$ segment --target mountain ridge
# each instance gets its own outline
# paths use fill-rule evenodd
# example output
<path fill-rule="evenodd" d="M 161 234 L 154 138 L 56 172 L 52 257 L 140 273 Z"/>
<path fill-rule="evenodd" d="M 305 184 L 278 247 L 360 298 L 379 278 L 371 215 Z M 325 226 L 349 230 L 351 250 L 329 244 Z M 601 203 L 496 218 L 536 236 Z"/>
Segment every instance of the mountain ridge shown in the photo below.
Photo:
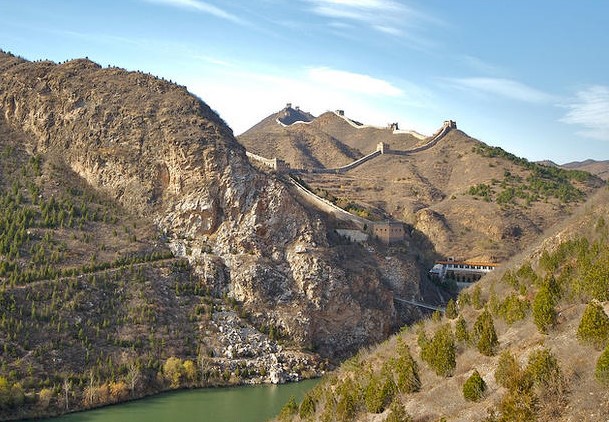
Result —
<path fill-rule="evenodd" d="M 1 417 L 46 414 L 125 400 L 125 396 L 88 398 L 86 384 L 98 392 L 107 391 L 111 382 L 128 384 L 128 365 L 141 365 L 140 380 L 124 390 L 135 397 L 171 388 L 249 382 L 278 382 L 319 373 L 323 359 L 338 360 L 364 345 L 379 341 L 403 323 L 421 317 L 418 309 L 394 306 L 394 293 L 422 298 L 426 294 L 437 296 L 414 252 L 375 243 L 366 248 L 346 242 L 334 233 L 332 219 L 300 203 L 283 181 L 255 169 L 225 123 L 205 103 L 180 86 L 142 73 L 102 67 L 84 58 L 59 64 L 47 61 L 31 62 L 0 52 L 0 115 L 7 130 L 0 141 L 6 153 L 2 166 L 8 166 L 16 144 L 25 167 L 12 170 L 15 186 L 5 186 L 6 201 L 17 201 L 19 211 L 39 216 L 29 222 L 35 225 L 33 238 L 11 231 L 12 252 L 7 257 L 8 267 L 0 278 L 6 296 L 16 307 L 1 308 L 9 324 L 1 326 L 11 359 L 0 371 L 0 384 L 9 386 L 10 407 L 0 404 Z M 72 202 L 79 201 L 81 189 L 107 198 L 125 227 L 106 226 L 83 219 L 82 230 L 69 218 L 81 215 Z M 141 260 L 159 261 L 161 268 L 142 266 L 129 267 L 129 262 L 110 255 L 118 250 L 105 244 L 125 230 L 132 245 L 157 244 L 176 258 L 163 267 L 159 256 L 142 253 Z M 77 268 L 38 266 L 38 244 L 49 236 L 61 245 L 61 251 L 76 259 Z M 20 312 L 29 315 L 27 323 L 57 333 L 29 344 L 11 325 Z M 53 293 L 75 297 L 60 307 L 43 311 L 57 325 L 57 312 L 63 313 L 59 329 L 37 313 Z M 179 362 L 194 366 L 194 376 L 178 370 L 177 382 L 164 365 Z M 92 242 L 79 255 L 70 249 L 75 238 L 107 240 Z M 87 304 L 99 301 L 96 291 L 114 299 L 97 310 Z M 241 325 L 248 334 L 247 339 L 229 340 Z M 19 276 L 14 269 L 24 266 L 35 268 L 27 278 Z M 43 349 L 63 362 L 50 368 Z M 33 372 L 29 376 L 20 359 L 31 356 Z M 67 325 L 64 319 L 85 322 L 85 326 Z M 150 228 L 144 238 L 136 220 Z M 22 409 L 19 399 L 21 392 L 29 397 Z M 132 303 L 141 314 L 129 314 Z M 278 339 L 289 344 L 285 350 L 277 344 Z M 76 183 L 77 188 L 63 182 L 62 178 Z M 147 336 L 146 328 L 160 334 Z M 100 362 L 115 362 L 103 369 Z M 42 174 L 31 173 L 42 165 Z M 39 376 L 49 374 L 48 384 Z"/>

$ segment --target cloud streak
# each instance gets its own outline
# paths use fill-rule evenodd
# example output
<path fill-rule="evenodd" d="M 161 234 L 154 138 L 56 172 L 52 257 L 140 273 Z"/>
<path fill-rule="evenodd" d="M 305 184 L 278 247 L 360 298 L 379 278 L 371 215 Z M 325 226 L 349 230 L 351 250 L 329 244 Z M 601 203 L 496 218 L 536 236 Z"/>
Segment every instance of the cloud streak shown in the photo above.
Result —
<path fill-rule="evenodd" d="M 580 126 L 585 128 L 577 133 L 589 138 L 605 141 L 609 141 L 609 87 L 605 86 L 592 86 L 578 92 L 570 104 L 567 104 L 568 111 L 561 121 L 565 123 Z"/>
<path fill-rule="evenodd" d="M 491 95 L 524 102 L 529 103 L 536 103 L 540 104 L 552 102 L 556 99 L 551 95 L 542 91 L 517 81 L 509 79 L 480 77 L 474 77 L 472 78 L 449 78 L 445 79 L 451 86 L 465 91 L 469 91 L 473 93 Z"/>
<path fill-rule="evenodd" d="M 420 22 L 428 23 L 438 23 L 438 21 L 412 8 L 392 0 L 304 0 L 311 5 L 311 10 L 316 14 L 336 20 L 341 21 L 354 21 L 360 24 L 365 24 L 376 31 L 398 37 L 407 35 L 404 28 L 415 26 Z"/>
<path fill-rule="evenodd" d="M 142 0 L 151 3 L 162 4 L 175 7 L 194 10 L 236 23 L 241 24 L 245 23 L 241 18 L 209 3 L 199 0 Z"/>

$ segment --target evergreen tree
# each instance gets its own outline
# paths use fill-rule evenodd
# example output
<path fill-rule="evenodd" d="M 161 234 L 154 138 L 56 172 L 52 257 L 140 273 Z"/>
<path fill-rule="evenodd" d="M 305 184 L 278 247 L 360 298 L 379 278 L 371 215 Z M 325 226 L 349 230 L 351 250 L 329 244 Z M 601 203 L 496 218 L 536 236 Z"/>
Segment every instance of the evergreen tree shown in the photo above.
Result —
<path fill-rule="evenodd" d="M 595 378 L 602 384 L 606 386 L 609 385 L 609 344 L 603 351 L 599 357 L 596 364 L 595 371 Z"/>
<path fill-rule="evenodd" d="M 478 310 L 482 308 L 484 305 L 482 301 L 481 294 L 481 290 L 479 285 L 476 285 L 473 289 L 471 299 L 474 309 Z"/>
<path fill-rule="evenodd" d="M 456 349 L 453 335 L 449 324 L 439 327 L 435 333 L 433 338 L 424 345 L 421 352 L 421 358 L 435 371 L 437 375 L 446 377 L 452 375 L 456 365 Z"/>
<path fill-rule="evenodd" d="M 455 325 L 455 337 L 457 341 L 466 342 L 469 340 L 469 334 L 467 328 L 467 324 L 464 318 L 460 315 L 459 316 Z"/>
<path fill-rule="evenodd" d="M 522 375 L 522 371 L 514 355 L 507 350 L 504 350 L 499 357 L 497 367 L 494 376 L 496 381 L 499 385 L 508 389 L 509 390 L 515 390 L 518 388 Z"/>
<path fill-rule="evenodd" d="M 607 345 L 609 338 L 609 318 L 600 303 L 593 301 L 587 305 L 582 316 L 577 332 L 577 338 L 583 343 L 592 345 L 599 350 L 603 348 Z"/>
<path fill-rule="evenodd" d="M 464 398 L 469 401 L 479 401 L 483 396 L 486 389 L 486 384 L 476 369 L 473 373 L 464 384 L 462 390 Z"/>
<path fill-rule="evenodd" d="M 550 387 L 555 388 L 561 383 L 562 379 L 561 370 L 557 360 L 550 350 L 544 348 L 539 350 L 533 351 L 529 357 L 528 363 L 525 372 L 525 377 L 529 379 L 537 386 L 542 388 L 546 388 Z"/>
<path fill-rule="evenodd" d="M 445 314 L 446 317 L 450 319 L 454 319 L 458 317 L 458 312 L 456 304 L 454 300 L 450 299 L 447 304 Z"/>
<path fill-rule="evenodd" d="M 541 333 L 547 333 L 548 329 L 552 327 L 556 324 L 557 314 L 555 308 L 555 300 L 554 296 L 547 285 L 543 285 L 539 290 L 535 296 L 532 307 L 533 317 L 535 323 Z"/>
<path fill-rule="evenodd" d="M 486 356 L 493 356 L 496 348 L 499 344 L 497 335 L 495 329 L 492 316 L 486 308 L 478 317 L 474 324 L 473 333 L 474 340 L 479 351 Z"/>
<path fill-rule="evenodd" d="M 302 420 L 305 420 L 312 417 L 314 415 L 316 408 L 316 404 L 315 400 L 312 395 L 313 394 L 307 393 L 299 407 L 299 415 Z"/>
<path fill-rule="evenodd" d="M 390 407 L 390 412 L 384 422 L 413 422 L 412 416 L 408 415 L 402 404 L 398 400 L 394 400 Z"/>
<path fill-rule="evenodd" d="M 298 405 L 294 396 L 291 396 L 288 401 L 283 407 L 280 411 L 279 420 L 283 421 L 287 421 L 292 420 L 293 416 L 297 414 L 299 409 Z"/>
<path fill-rule="evenodd" d="M 395 363 L 395 372 L 397 376 L 396 386 L 401 393 L 411 393 L 419 391 L 421 384 L 418 369 L 418 365 L 411 355 L 409 347 L 399 337 L 397 347 L 397 353 L 398 357 Z"/>

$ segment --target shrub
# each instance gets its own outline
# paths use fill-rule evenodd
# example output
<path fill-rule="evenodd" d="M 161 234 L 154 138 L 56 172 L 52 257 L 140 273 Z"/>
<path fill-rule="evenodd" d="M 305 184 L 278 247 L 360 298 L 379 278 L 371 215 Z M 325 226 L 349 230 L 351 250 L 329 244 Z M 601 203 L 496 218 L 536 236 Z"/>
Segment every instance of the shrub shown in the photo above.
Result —
<path fill-rule="evenodd" d="M 467 328 L 467 324 L 465 320 L 462 316 L 459 316 L 455 324 L 455 337 L 457 341 L 466 342 L 469 340 L 469 334 Z"/>
<path fill-rule="evenodd" d="M 447 304 L 445 314 L 446 317 L 450 319 L 454 319 L 458 317 L 458 312 L 456 304 L 454 300 L 450 299 Z"/>
<path fill-rule="evenodd" d="M 556 358 L 549 350 L 545 348 L 532 352 L 529 358 L 527 366 L 525 370 L 525 376 L 529 378 L 533 383 L 539 387 L 556 387 L 561 381 L 562 376 L 560 367 Z"/>
<path fill-rule="evenodd" d="M 492 316 L 486 308 L 478 317 L 475 322 L 473 328 L 473 337 L 478 349 L 483 355 L 492 356 L 495 354 L 495 350 L 499 343 L 495 329 Z"/>
<path fill-rule="evenodd" d="M 534 322 L 541 333 L 547 333 L 548 329 L 556 325 L 557 313 L 554 307 L 555 305 L 555 299 L 547 285 L 543 285 L 539 290 L 535 296 L 532 307 L 533 316 Z"/>
<path fill-rule="evenodd" d="M 433 338 L 422 347 L 421 358 L 435 371 L 437 375 L 446 377 L 452 375 L 456 365 L 456 354 L 454 338 L 449 324 L 439 327 L 435 333 Z"/>
<path fill-rule="evenodd" d="M 526 313 L 529 307 L 529 303 L 525 299 L 521 299 L 517 294 L 511 294 L 505 298 L 505 299 L 499 306 L 498 314 L 509 324 L 513 324 L 515 322 L 523 319 L 526 317 Z"/>
<path fill-rule="evenodd" d="M 390 410 L 385 422 L 412 422 L 413 418 L 409 415 L 407 413 L 402 404 L 398 400 L 394 400 L 390 406 Z"/>
<path fill-rule="evenodd" d="M 364 390 L 364 401 L 367 411 L 371 413 L 382 413 L 393 397 L 394 389 L 393 383 L 388 376 L 378 375 L 371 375 L 368 383 Z"/>
<path fill-rule="evenodd" d="M 304 420 L 313 416 L 315 412 L 316 408 L 316 404 L 315 400 L 310 392 L 309 394 L 306 394 L 299 408 L 299 417 Z"/>
<path fill-rule="evenodd" d="M 506 350 L 507 351 L 502 352 L 498 360 L 497 368 L 494 375 L 496 381 L 499 385 L 508 389 L 509 390 L 517 390 L 522 375 L 522 371 L 513 354 Z"/>
<path fill-rule="evenodd" d="M 478 310 L 482 308 L 484 304 L 483 303 L 481 296 L 481 290 L 479 285 L 477 285 L 473 288 L 472 292 L 471 299 L 474 309 Z"/>
<path fill-rule="evenodd" d="M 462 389 L 464 398 L 469 401 L 479 401 L 483 396 L 486 389 L 486 384 L 476 369 L 473 373 L 464 384 Z"/>
<path fill-rule="evenodd" d="M 595 378 L 602 384 L 606 386 L 609 385 L 609 344 L 603 351 L 599 357 L 596 364 L 595 371 Z"/>
<path fill-rule="evenodd" d="M 609 339 L 609 317 L 604 311 L 602 305 L 597 302 L 590 302 L 586 307 L 582 316 L 577 332 L 577 338 L 583 343 L 592 345 L 599 350 L 605 347 Z"/>
<path fill-rule="evenodd" d="M 291 396 L 287 403 L 284 405 L 279 414 L 279 419 L 283 421 L 289 421 L 297 414 L 299 409 L 298 405 L 294 396 Z"/>
<path fill-rule="evenodd" d="M 401 338 L 398 338 L 397 351 L 398 357 L 394 365 L 395 369 L 395 373 L 397 376 L 397 383 L 396 383 L 398 390 L 402 393 L 411 393 L 419 391 L 421 383 L 418 371 L 418 366 L 411 354 L 408 345 L 404 344 Z"/>

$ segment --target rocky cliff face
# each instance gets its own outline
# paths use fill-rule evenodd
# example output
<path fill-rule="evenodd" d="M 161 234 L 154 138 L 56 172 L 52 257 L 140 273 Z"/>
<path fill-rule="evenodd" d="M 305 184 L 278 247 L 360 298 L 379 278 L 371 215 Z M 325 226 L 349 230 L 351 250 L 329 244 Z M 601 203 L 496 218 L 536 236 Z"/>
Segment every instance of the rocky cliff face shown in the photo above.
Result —
<path fill-rule="evenodd" d="M 391 292 L 380 271 L 371 264 L 345 265 L 327 240 L 325 222 L 295 201 L 283 184 L 251 167 L 231 131 L 208 106 L 181 87 L 141 73 L 102 67 L 87 60 L 75 60 L 60 64 L 48 62 L 29 62 L 0 52 L 0 114 L 12 127 L 30 133 L 35 141 L 26 147 L 31 153 L 58 155 L 79 175 L 96 188 L 107 193 L 132 212 L 153 217 L 176 255 L 187 257 L 205 284 L 218 295 L 227 294 L 237 299 L 256 321 L 262 324 L 272 324 L 299 344 L 313 346 L 327 356 L 339 355 L 367 343 L 380 340 L 393 328 L 396 318 Z"/>

